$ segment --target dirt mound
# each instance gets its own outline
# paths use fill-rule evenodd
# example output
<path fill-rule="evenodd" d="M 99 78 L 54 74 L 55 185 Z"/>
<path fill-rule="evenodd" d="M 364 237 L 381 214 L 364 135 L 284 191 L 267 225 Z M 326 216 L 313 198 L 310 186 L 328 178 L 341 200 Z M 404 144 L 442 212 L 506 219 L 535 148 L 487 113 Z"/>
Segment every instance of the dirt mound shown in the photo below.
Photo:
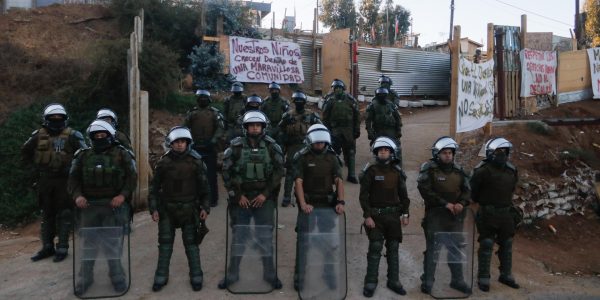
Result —
<path fill-rule="evenodd" d="M 83 77 L 89 72 L 89 58 L 92 47 L 97 41 L 105 39 L 113 39 L 119 36 L 118 28 L 115 21 L 107 7 L 93 5 L 55 5 L 31 10 L 12 10 L 4 15 L 0 15 L 0 98 L 4 100 L 0 104 L 0 123 L 2 123 L 8 114 L 13 110 L 31 103 L 37 99 L 50 96 L 65 88 L 69 88 L 70 83 Z"/>

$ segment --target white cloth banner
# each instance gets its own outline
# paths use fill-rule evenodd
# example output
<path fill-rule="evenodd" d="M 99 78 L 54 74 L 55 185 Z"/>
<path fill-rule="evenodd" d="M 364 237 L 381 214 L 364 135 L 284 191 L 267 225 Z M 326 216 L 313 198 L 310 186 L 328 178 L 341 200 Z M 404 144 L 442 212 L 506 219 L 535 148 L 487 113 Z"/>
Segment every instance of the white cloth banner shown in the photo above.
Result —
<path fill-rule="evenodd" d="M 556 77 L 557 59 L 555 51 L 544 51 L 528 49 L 527 48 L 520 51 L 521 67 L 521 97 L 528 97 L 540 95 L 556 94 Z"/>
<path fill-rule="evenodd" d="M 593 92 L 593 99 L 600 99 L 600 48 L 588 48 L 587 51 L 590 64 L 591 80 L 591 84 Z"/>
<path fill-rule="evenodd" d="M 492 60 L 476 64 L 461 56 L 459 63 L 457 110 L 457 132 L 465 132 L 474 130 L 482 127 L 487 123 L 493 121 L 494 91 L 494 61 Z"/>
<path fill-rule="evenodd" d="M 302 66 L 302 57 L 299 45 L 295 43 L 246 38 L 234 36 L 229 36 L 229 53 L 230 61 L 229 68 L 231 75 L 235 76 L 237 81 L 244 82 L 260 82 L 267 83 L 274 82 L 287 84 L 292 83 L 301 84 L 304 80 L 304 76 Z"/>

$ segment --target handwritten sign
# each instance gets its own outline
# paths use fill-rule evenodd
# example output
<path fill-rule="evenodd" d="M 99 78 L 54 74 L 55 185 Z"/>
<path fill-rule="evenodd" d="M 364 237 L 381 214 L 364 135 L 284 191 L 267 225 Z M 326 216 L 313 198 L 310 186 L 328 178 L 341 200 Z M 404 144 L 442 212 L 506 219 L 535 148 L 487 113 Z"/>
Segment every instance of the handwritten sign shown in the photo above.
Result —
<path fill-rule="evenodd" d="M 461 56 L 459 63 L 458 88 L 457 123 L 457 132 L 465 132 L 474 130 L 482 127 L 487 123 L 493 121 L 494 91 L 494 61 L 491 60 L 477 64 L 470 61 Z"/>
<path fill-rule="evenodd" d="M 590 66 L 593 96 L 594 99 L 600 99 L 600 48 L 591 48 L 587 50 Z"/>
<path fill-rule="evenodd" d="M 552 51 L 543 51 L 528 49 L 527 48 L 520 51 L 521 65 L 521 97 L 529 97 L 537 95 L 541 95 L 556 94 L 556 74 L 557 60 L 556 53 Z"/>
<path fill-rule="evenodd" d="M 232 75 L 235 76 L 237 81 L 244 82 L 261 82 L 268 83 L 272 82 L 283 83 L 301 83 L 305 80 L 302 68 L 302 57 L 299 45 L 295 43 L 253 39 L 234 36 L 229 36 L 230 60 L 229 68 Z"/>

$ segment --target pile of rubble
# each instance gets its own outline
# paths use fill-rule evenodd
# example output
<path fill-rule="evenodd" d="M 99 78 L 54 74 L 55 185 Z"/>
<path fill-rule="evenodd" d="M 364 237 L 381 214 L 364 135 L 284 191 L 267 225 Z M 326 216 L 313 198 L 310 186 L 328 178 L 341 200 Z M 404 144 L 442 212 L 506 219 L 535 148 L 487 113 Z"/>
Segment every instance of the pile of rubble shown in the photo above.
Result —
<path fill-rule="evenodd" d="M 591 205 L 597 205 L 598 198 L 595 188 L 595 183 L 596 173 L 593 169 L 582 162 L 578 162 L 579 166 L 575 166 L 564 171 L 561 175 L 561 180 L 557 183 L 549 182 L 543 179 L 529 180 L 525 177 L 522 181 L 513 197 L 514 203 L 523 210 L 525 224 L 530 224 L 536 219 L 549 219 L 558 215 L 563 215 L 584 214 L 585 209 Z"/>

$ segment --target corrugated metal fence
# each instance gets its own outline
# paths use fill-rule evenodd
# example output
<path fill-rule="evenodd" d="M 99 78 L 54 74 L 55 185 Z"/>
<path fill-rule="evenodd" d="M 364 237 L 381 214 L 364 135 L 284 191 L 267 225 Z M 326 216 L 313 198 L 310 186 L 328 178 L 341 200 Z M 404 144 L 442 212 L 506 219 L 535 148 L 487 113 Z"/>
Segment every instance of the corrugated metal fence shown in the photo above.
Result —
<path fill-rule="evenodd" d="M 358 53 L 359 81 L 359 89 L 362 94 L 373 96 L 375 90 L 378 86 L 378 78 L 383 74 L 390 77 L 393 82 L 392 89 L 396 91 L 399 95 L 411 95 L 414 86 L 415 87 L 414 94 L 419 95 L 438 96 L 445 95 L 449 95 L 450 89 L 450 54 L 394 48 L 380 48 L 359 47 Z"/>
<path fill-rule="evenodd" d="M 297 42 L 301 48 L 303 69 L 304 76 L 305 80 L 302 86 L 304 90 L 310 91 L 321 90 L 322 85 L 322 81 L 323 75 L 319 72 L 315 74 L 315 79 L 313 82 L 312 77 L 315 60 L 315 52 L 313 49 L 313 41 L 309 39 L 298 39 Z M 316 43 L 316 47 L 322 47 L 322 40 L 317 38 Z"/>

